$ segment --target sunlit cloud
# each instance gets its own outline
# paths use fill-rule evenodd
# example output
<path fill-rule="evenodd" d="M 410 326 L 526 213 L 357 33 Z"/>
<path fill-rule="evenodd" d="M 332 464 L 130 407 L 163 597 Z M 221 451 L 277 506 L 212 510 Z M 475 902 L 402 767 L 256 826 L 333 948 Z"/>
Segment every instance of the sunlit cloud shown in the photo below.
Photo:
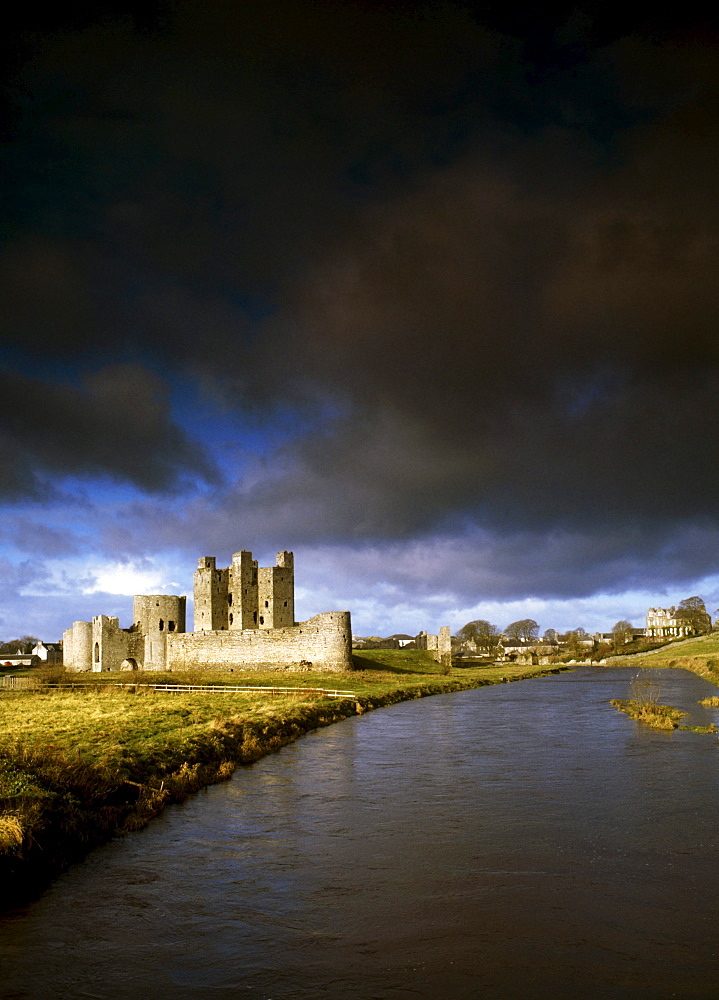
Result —
<path fill-rule="evenodd" d="M 142 564 L 114 562 L 98 566 L 88 566 L 88 575 L 92 578 L 92 583 L 81 588 L 84 594 L 100 592 L 127 595 L 161 593 L 173 593 L 179 584 L 167 577 L 167 571 L 165 567 Z"/>

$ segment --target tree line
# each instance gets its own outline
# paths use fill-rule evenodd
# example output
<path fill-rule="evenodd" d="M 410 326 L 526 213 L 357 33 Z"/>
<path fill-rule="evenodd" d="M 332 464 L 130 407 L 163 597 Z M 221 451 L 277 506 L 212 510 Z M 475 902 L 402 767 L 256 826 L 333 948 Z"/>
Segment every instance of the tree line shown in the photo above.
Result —
<path fill-rule="evenodd" d="M 4 653 L 8 655 L 17 653 L 19 651 L 24 654 L 30 653 L 39 640 L 35 637 L 26 635 L 20 638 L 10 640 L 0 643 L 0 654 Z"/>
<path fill-rule="evenodd" d="M 510 623 L 502 630 L 486 620 L 478 619 L 469 622 L 457 631 L 455 637 L 462 642 L 472 642 L 478 652 L 492 655 L 502 639 L 511 642 L 520 642 L 556 644 L 558 640 L 557 630 L 550 628 L 546 629 L 541 640 L 539 638 L 540 625 L 534 619 L 523 619 Z M 692 596 L 681 601 L 675 612 L 676 619 L 685 624 L 698 634 L 703 634 L 711 630 L 711 616 L 707 613 L 704 601 L 699 596 Z M 612 627 L 613 643 L 615 648 L 629 641 L 634 633 L 634 626 L 627 620 L 620 620 Z M 579 648 L 588 635 L 584 628 L 578 627 L 566 633 L 565 645 Z M 719 608 L 715 614 L 719 615 Z"/>

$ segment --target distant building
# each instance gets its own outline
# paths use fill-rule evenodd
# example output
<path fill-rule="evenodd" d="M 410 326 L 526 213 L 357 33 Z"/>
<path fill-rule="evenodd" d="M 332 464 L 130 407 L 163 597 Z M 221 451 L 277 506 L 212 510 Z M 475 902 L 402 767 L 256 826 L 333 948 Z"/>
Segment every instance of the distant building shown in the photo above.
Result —
<path fill-rule="evenodd" d="M 649 609 L 646 618 L 646 638 L 665 638 L 691 636 L 697 631 L 688 621 L 676 618 L 676 608 L 673 606 L 668 609 L 658 607 Z"/>
<path fill-rule="evenodd" d="M 534 650 L 536 643 L 529 640 L 518 640 L 502 639 L 497 647 L 496 658 L 500 660 L 515 662 L 532 663 L 536 657 Z"/>
<path fill-rule="evenodd" d="M 559 648 L 558 644 L 547 640 L 516 640 L 503 638 L 498 645 L 496 653 L 496 659 L 510 662 L 535 664 L 548 662 L 557 655 Z"/>
<path fill-rule="evenodd" d="M 0 667 L 38 666 L 62 663 L 62 642 L 46 643 L 39 639 L 32 650 L 26 653 L 19 649 L 12 653 L 0 653 Z"/>
<path fill-rule="evenodd" d="M 45 643 L 40 639 L 33 648 L 32 654 L 37 657 L 46 664 L 62 663 L 62 643 Z"/>
<path fill-rule="evenodd" d="M 592 649 L 595 643 L 595 635 L 584 634 L 577 635 L 573 632 L 563 633 L 558 635 L 558 641 L 560 646 L 564 647 L 571 644 L 572 645 L 580 646 L 586 649 Z"/>
<path fill-rule="evenodd" d="M 33 653 L 23 654 L 19 649 L 16 653 L 10 654 L 0 653 L 0 667 L 37 666 L 41 665 L 42 661 Z"/>
<path fill-rule="evenodd" d="M 415 642 L 415 637 L 406 634 L 396 633 L 389 638 L 396 640 L 400 649 L 410 644 Z"/>

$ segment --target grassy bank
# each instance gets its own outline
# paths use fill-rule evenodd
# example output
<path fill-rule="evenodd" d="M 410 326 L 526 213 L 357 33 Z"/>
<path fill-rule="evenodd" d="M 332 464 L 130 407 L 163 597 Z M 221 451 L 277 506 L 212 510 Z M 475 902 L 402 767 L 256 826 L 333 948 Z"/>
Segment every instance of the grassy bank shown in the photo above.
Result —
<path fill-rule="evenodd" d="M 56 670 L 40 674 L 46 681 L 79 681 L 80 687 L 0 692 L 0 882 L 3 906 L 23 898 L 96 845 L 117 834 L 141 827 L 169 803 L 177 802 L 207 784 L 228 778 L 237 766 L 250 763 L 318 727 L 398 701 L 540 675 L 558 669 L 499 665 L 457 669 L 448 677 L 425 651 L 377 650 L 357 653 L 354 672 L 332 675 L 290 672 L 146 675 L 66 675 Z M 111 682 L 205 683 L 303 688 L 334 686 L 354 692 L 353 697 L 337 699 L 301 692 L 270 696 L 263 693 L 159 693 L 146 688 L 117 688 Z"/>
<path fill-rule="evenodd" d="M 670 644 L 652 652 L 625 657 L 612 657 L 607 662 L 607 666 L 628 666 L 640 668 L 678 668 L 690 670 L 719 687 L 719 635 L 712 634 Z"/>

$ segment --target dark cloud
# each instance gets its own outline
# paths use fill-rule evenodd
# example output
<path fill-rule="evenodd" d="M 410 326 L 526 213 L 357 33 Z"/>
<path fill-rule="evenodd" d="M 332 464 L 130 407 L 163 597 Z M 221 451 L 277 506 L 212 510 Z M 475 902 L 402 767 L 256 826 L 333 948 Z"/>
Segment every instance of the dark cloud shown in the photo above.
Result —
<path fill-rule="evenodd" d="M 447 530 L 369 540 L 366 532 L 348 533 L 318 532 L 317 525 L 336 517 L 337 497 L 310 502 L 305 499 L 270 500 L 266 510 L 252 498 L 235 497 L 214 505 L 206 498 L 183 508 L 158 509 L 157 504 L 137 503 L 118 518 L 106 519 L 98 533 L 98 548 L 108 558 L 118 551 L 133 559 L 155 550 L 173 552 L 185 590 L 191 591 L 191 573 L 199 552 L 227 561 L 240 546 L 250 549 L 265 564 L 273 562 L 279 537 L 297 554 L 298 582 L 305 594 L 325 590 L 342 606 L 362 601 L 395 605 L 434 601 L 446 609 L 490 601 L 501 602 L 538 598 L 572 601 L 595 595 L 691 588 L 716 573 L 716 551 L 719 528 L 706 520 L 683 524 L 670 520 L 662 524 L 618 526 L 613 530 L 567 528 L 507 531 L 479 529 L 469 524 Z M 716 583 L 709 585 L 716 598 L 707 597 L 705 582 L 703 597 L 719 600 Z"/>
<path fill-rule="evenodd" d="M 351 392 L 365 418 L 348 420 L 346 434 L 306 453 L 315 476 L 323 468 L 335 480 L 345 448 L 355 467 L 371 468 L 362 455 L 384 455 L 386 470 L 412 465 L 420 471 L 429 503 L 421 504 L 421 484 L 405 474 L 397 475 L 396 517 L 436 517 L 439 509 L 474 510 L 485 523 L 510 526 L 676 518 L 714 514 L 717 502 L 717 444 L 712 430 L 717 418 L 717 289 L 712 277 L 716 259 L 716 219 L 709 174 L 704 179 L 704 199 L 683 189 L 656 155 L 645 165 L 647 134 L 643 128 L 628 146 L 633 154 L 606 171 L 587 170 L 580 193 L 558 191 L 554 176 L 545 185 L 519 176 L 465 164 L 389 210 L 372 210 L 361 233 L 338 249 L 304 288 L 303 317 L 316 364 Z M 404 433 L 389 441 L 383 423 L 388 408 L 400 414 Z M 663 192 L 640 190 L 635 176 L 638 169 Z M 444 499 L 435 493 L 434 471 L 444 486 Z M 533 163 L 541 172 L 544 152 L 539 146 Z"/>
<path fill-rule="evenodd" d="M 190 442 L 170 420 L 163 382 L 145 369 L 126 365 L 106 368 L 87 376 L 81 388 L 30 378 L 8 371 L 0 372 L 0 417 L 4 475 L 1 489 L 7 498 L 53 496 L 53 478 L 65 476 L 105 476 L 128 481 L 145 491 L 169 492 L 185 482 L 216 478 L 215 472 L 199 446 Z"/>
<path fill-rule="evenodd" d="M 7 512 L 3 518 L 3 525 L 0 531 L 0 539 L 4 546 L 12 547 L 27 554 L 48 559 L 78 555 L 82 550 L 81 539 L 76 531 L 66 527 L 62 529 L 41 523 L 27 515 L 13 516 Z"/>
<path fill-rule="evenodd" d="M 714 531 L 719 499 L 717 423 L 717 50 L 716 30 L 685 7 L 669 20 L 592 5 L 502 8 L 469 4 L 183 3 L 152 7 L 144 21 L 118 7 L 27 33 L 10 84 L 14 112 L 6 154 L 11 192 L 8 234 L 0 249 L 6 367 L 0 398 L 6 494 L 42 496 L 50 475 L 109 475 L 154 492 L 177 489 L 188 479 L 214 476 L 208 455 L 173 424 L 165 393 L 181 380 L 197 381 L 223 405 L 268 421 L 282 408 L 307 422 L 301 434 L 177 518 L 193 537 L 224 538 L 227 522 L 251 522 L 257 535 L 302 544 L 404 540 L 478 529 L 497 533 L 496 553 L 507 553 L 507 539 L 535 539 L 536 571 L 508 558 L 490 577 L 499 594 L 526 587 L 571 594 L 591 540 L 594 588 L 634 579 L 637 559 L 675 575 L 707 567 L 689 553 L 664 556 L 664 539 Z M 117 545 L 128 547 L 148 510 L 140 505 L 111 527 Z M 172 517 L 156 529 L 169 547 L 175 528 Z"/>
<path fill-rule="evenodd" d="M 408 544 L 367 546 L 345 551 L 353 566 L 352 585 L 370 590 L 374 581 L 402 596 L 424 601 L 441 594 L 445 605 L 491 601 L 506 602 L 528 598 L 577 599 L 632 590 L 657 591 L 657 580 L 664 586 L 684 586 L 713 572 L 718 529 L 695 525 L 670 537 L 630 527 L 610 535 L 565 532 L 547 533 L 520 532 L 508 535 L 473 530 L 460 535 L 427 537 Z M 338 560 L 317 552 L 306 572 L 336 572 Z M 633 554 L 640 547 L 645 555 L 640 563 Z"/>

